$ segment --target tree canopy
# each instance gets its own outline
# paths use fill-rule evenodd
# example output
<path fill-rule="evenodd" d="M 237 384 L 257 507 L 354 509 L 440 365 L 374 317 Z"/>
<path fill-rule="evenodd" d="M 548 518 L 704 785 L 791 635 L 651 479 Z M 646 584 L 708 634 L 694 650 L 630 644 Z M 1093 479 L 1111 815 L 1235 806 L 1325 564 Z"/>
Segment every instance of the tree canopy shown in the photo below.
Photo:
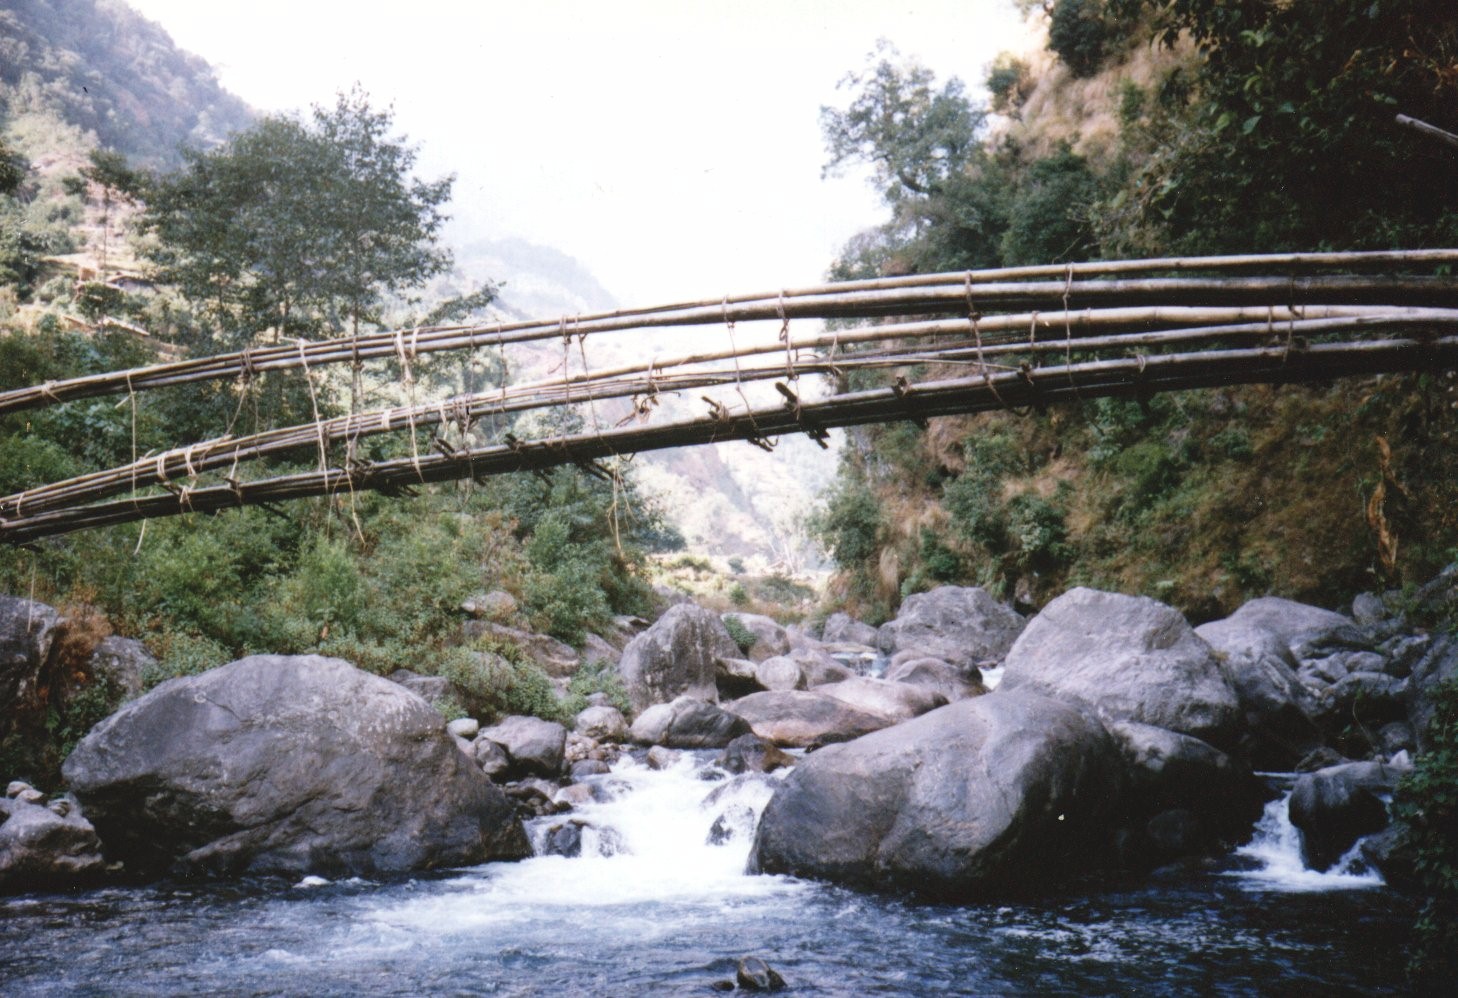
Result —
<path fill-rule="evenodd" d="M 209 319 L 226 345 L 243 345 L 262 333 L 309 338 L 380 321 L 380 306 L 449 268 L 450 254 L 436 243 L 453 178 L 423 181 L 411 176 L 417 153 L 404 139 L 391 136 L 392 114 L 371 108 L 366 96 L 357 89 L 339 96 L 333 108 L 315 107 L 308 122 L 285 116 L 268 116 L 210 152 L 187 151 L 182 169 L 143 181 L 136 192 L 144 203 L 139 226 L 155 237 L 145 249 L 164 281 L 171 283 Z"/>

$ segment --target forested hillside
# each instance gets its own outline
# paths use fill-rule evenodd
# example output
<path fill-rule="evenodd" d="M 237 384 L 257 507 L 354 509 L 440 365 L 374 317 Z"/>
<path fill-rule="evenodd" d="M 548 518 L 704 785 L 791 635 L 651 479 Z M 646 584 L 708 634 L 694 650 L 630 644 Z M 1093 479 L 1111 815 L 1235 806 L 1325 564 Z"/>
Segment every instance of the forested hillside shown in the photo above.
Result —
<path fill-rule="evenodd" d="M 1458 150 L 1395 124 L 1398 112 L 1458 131 L 1458 24 L 1448 3 L 1433 1 L 1282 3 L 1206 0 L 1055 0 L 1021 5 L 1046 27 L 1046 50 L 1003 55 L 988 70 L 991 108 L 889 49 L 851 77 L 845 103 L 822 114 L 831 168 L 850 161 L 871 164 L 891 217 L 885 226 L 857 237 L 834 267 L 844 277 L 1136 256 L 1453 245 L 1458 238 Z M 924 431 L 910 424 L 855 431 L 818 529 L 842 566 L 838 592 L 870 617 L 885 617 L 905 595 L 944 582 L 977 582 L 1033 608 L 1074 583 L 1157 596 L 1201 620 L 1230 611 L 1250 597 L 1271 592 L 1335 606 L 1363 589 L 1423 580 L 1458 554 L 1458 461 L 1452 440 L 1458 389 L 1450 373 L 1291 388 L 1233 387 L 1134 401 L 1103 400 L 1048 411 L 939 421 Z"/>

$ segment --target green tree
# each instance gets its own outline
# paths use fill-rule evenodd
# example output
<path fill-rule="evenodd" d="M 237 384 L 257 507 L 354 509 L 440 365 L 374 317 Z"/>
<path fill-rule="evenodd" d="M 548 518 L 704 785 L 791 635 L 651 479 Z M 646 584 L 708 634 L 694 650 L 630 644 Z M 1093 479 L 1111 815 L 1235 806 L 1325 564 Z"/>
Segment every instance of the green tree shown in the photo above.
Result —
<path fill-rule="evenodd" d="M 426 183 L 410 176 L 417 154 L 404 140 L 390 137 L 391 113 L 373 110 L 357 88 L 340 96 L 334 108 L 315 108 L 310 123 L 283 116 L 267 117 L 210 152 L 187 151 L 182 169 L 136 185 L 145 203 L 140 226 L 157 237 L 150 253 L 162 276 L 215 323 L 228 345 L 244 345 L 259 335 L 314 337 L 343 325 L 357 332 L 361 324 L 378 324 L 383 302 L 417 287 L 449 266 L 450 256 L 436 242 L 453 180 L 449 177 Z"/>

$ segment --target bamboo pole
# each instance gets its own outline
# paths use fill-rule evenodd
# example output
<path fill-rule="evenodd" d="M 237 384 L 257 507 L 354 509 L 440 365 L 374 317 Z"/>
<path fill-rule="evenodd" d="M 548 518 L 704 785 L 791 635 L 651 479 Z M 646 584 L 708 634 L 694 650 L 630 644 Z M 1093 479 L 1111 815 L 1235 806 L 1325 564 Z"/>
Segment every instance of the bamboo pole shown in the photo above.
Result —
<path fill-rule="evenodd" d="M 245 483 L 180 490 L 179 494 L 152 496 L 47 512 L 0 522 L 0 540 L 18 544 L 84 528 L 189 512 L 211 512 L 239 506 L 363 490 L 397 491 L 421 484 L 593 461 L 636 452 L 738 439 L 759 440 L 799 431 L 822 436 L 829 428 L 982 411 L 1014 405 L 1044 405 L 1072 398 L 1145 394 L 1221 384 L 1286 383 L 1405 370 L 1458 367 L 1458 335 L 1423 338 L 1399 338 L 1350 343 L 1293 344 L 1099 360 L 998 373 L 841 395 L 820 401 L 756 409 L 647 427 L 598 431 L 524 443 L 498 444 L 450 453 L 400 458 L 347 469 L 332 468 Z"/>

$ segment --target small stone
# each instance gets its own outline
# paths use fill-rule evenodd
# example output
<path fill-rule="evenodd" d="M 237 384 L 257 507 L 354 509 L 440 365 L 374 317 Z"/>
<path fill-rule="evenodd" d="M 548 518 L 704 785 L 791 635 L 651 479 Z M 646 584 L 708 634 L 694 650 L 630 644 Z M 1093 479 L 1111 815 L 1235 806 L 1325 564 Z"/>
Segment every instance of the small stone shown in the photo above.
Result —
<path fill-rule="evenodd" d="M 646 760 L 650 769 L 657 770 L 662 770 L 672 767 L 681 756 L 680 752 L 660 746 L 653 746 L 647 753 Z"/>
<path fill-rule="evenodd" d="M 570 773 L 572 779 L 579 780 L 589 776 L 604 775 L 610 772 L 610 768 L 607 763 L 596 759 L 584 759 L 573 764 Z"/>
<path fill-rule="evenodd" d="M 478 738 L 474 743 L 474 756 L 477 763 L 487 776 L 494 779 L 507 771 L 510 767 L 510 760 L 504 749 L 497 743 L 487 738 Z"/>
<path fill-rule="evenodd" d="M 714 981 L 710 986 L 710 989 L 717 992 L 724 992 L 733 991 L 736 986 L 733 981 L 725 980 Z"/>
<path fill-rule="evenodd" d="M 10 781 L 5 792 L 7 797 L 13 799 L 19 796 L 24 791 L 33 789 L 30 784 L 20 780 Z"/>
<path fill-rule="evenodd" d="M 479 732 L 480 728 L 479 722 L 473 718 L 466 717 L 453 720 L 448 723 L 447 730 L 451 735 L 469 740 L 474 739 Z"/>
<path fill-rule="evenodd" d="M 28 787 L 15 795 L 15 799 L 22 802 L 33 804 L 42 805 L 45 800 L 45 794 L 31 787 Z"/>
<path fill-rule="evenodd" d="M 767 991 L 780 990 L 786 986 L 784 979 L 762 959 L 752 956 L 739 959 L 736 978 L 740 988 L 751 991 Z"/>

